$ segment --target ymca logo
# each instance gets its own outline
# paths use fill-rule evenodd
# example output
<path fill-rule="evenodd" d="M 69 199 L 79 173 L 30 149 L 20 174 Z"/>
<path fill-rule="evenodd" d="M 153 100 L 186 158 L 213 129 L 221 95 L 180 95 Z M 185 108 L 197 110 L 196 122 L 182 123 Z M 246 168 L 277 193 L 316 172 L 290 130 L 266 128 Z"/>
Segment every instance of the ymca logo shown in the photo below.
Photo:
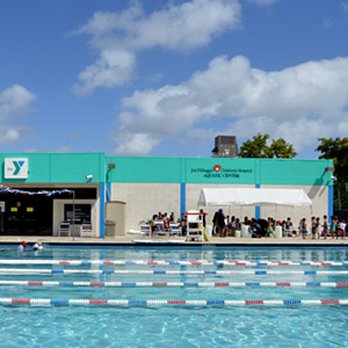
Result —
<path fill-rule="evenodd" d="M 17 175 L 16 176 L 20 173 L 20 171 L 23 166 L 25 162 L 23 161 L 13 161 L 13 166 L 15 167 L 15 171 L 14 169 L 13 175 Z"/>
<path fill-rule="evenodd" d="M 28 159 L 26 158 L 5 158 L 4 169 L 4 174 L 5 179 L 24 179 L 28 178 Z"/>

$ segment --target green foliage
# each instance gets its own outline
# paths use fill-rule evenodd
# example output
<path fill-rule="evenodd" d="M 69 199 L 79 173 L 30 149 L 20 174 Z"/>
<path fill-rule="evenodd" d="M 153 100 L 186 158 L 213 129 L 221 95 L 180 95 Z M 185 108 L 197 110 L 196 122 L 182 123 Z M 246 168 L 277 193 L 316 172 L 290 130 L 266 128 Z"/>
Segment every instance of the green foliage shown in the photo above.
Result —
<path fill-rule="evenodd" d="M 244 142 L 239 151 L 239 156 L 245 158 L 295 158 L 296 154 L 295 150 L 292 144 L 287 143 L 283 138 L 273 139 L 269 146 L 268 143 L 270 138 L 270 134 L 262 134 L 258 133 L 257 135 L 253 136 L 253 138 Z"/>
<path fill-rule="evenodd" d="M 335 201 L 335 208 L 341 209 L 341 207 L 348 206 L 348 202 L 346 188 L 346 183 L 348 183 L 348 138 L 341 138 L 319 138 L 320 143 L 316 150 L 316 151 L 321 152 L 320 159 L 332 159 L 334 163 L 335 170 L 334 175 L 338 180 L 334 182 L 336 194 Z"/>
<path fill-rule="evenodd" d="M 315 151 L 321 152 L 320 159 L 333 159 L 335 170 L 335 175 L 339 181 L 340 180 L 348 181 L 348 138 L 319 138 L 320 144 Z"/>

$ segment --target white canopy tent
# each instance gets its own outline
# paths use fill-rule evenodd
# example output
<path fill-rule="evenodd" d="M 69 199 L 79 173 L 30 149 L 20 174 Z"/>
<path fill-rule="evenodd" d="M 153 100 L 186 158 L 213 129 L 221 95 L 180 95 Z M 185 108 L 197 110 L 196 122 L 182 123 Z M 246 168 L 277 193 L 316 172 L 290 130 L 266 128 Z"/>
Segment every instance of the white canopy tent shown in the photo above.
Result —
<path fill-rule="evenodd" d="M 202 188 L 197 206 L 249 206 L 253 205 L 264 206 L 290 206 L 294 207 L 307 206 L 311 207 L 312 201 L 302 189 L 280 189 L 258 188 Z"/>

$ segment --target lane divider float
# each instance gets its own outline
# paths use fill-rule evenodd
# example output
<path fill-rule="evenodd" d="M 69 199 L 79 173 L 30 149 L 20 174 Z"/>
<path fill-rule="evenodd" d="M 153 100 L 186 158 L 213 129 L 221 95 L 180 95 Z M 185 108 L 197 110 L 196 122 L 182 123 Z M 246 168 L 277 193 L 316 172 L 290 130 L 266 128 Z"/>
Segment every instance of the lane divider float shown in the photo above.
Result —
<path fill-rule="evenodd" d="M 168 266 L 248 266 L 258 267 L 263 266 L 316 266 L 320 267 L 335 266 L 348 266 L 348 261 L 300 261 L 278 260 L 270 260 L 272 261 L 264 260 L 255 261 L 235 260 L 68 260 L 36 259 L 11 259 L 7 260 L 0 260 L 0 264 L 5 265 L 62 265 L 81 266 L 104 265 L 129 265 Z"/>
<path fill-rule="evenodd" d="M 348 270 L 324 270 L 306 270 L 302 271 L 296 270 L 290 270 L 284 269 L 280 271 L 274 270 L 267 270 L 263 269 L 255 270 L 167 270 L 157 269 L 141 270 L 137 269 L 125 270 L 97 269 L 47 269 L 25 268 L 0 268 L 0 275 L 22 275 L 29 274 L 34 275 L 77 274 L 124 275 L 132 274 L 135 275 L 202 275 L 206 276 L 227 275 L 310 275 L 348 275 Z"/>
<path fill-rule="evenodd" d="M 128 287 L 126 288 L 135 287 L 193 287 L 195 288 L 200 287 L 204 288 L 221 287 L 230 287 L 234 288 L 247 287 L 314 287 L 337 288 L 348 288 L 348 282 L 259 282 L 255 281 L 243 282 L 146 282 L 142 281 L 138 282 L 126 281 L 128 282 L 113 282 L 91 281 L 47 281 L 27 280 L 23 281 L 9 280 L 0 280 L 0 286 L 18 286 L 41 287 Z"/>
<path fill-rule="evenodd" d="M 122 299 L 68 299 L 60 298 L 56 299 L 32 298 L 0 298 L 0 305 L 31 306 L 35 307 L 72 306 L 113 307 L 161 307 L 165 306 L 180 307 L 218 307 L 225 308 L 239 306 L 285 306 L 289 307 L 298 306 L 329 305 L 341 306 L 342 305 L 348 305 L 348 299 L 296 299 L 274 300 L 253 299 L 233 300 L 214 299 L 200 300 L 170 299 L 162 300 L 136 299 L 132 300 Z"/>

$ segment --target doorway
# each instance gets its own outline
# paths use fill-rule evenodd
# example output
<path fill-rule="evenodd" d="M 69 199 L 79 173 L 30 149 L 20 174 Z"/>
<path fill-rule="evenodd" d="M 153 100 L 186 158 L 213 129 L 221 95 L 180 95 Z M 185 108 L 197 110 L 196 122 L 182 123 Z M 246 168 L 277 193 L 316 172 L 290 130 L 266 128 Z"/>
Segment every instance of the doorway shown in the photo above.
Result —
<path fill-rule="evenodd" d="M 4 208 L 0 218 L 0 235 L 19 235 L 28 236 L 32 235 L 47 236 L 52 235 L 53 198 L 49 197 L 37 195 L 7 195 L 5 200 L 3 202 Z"/>

